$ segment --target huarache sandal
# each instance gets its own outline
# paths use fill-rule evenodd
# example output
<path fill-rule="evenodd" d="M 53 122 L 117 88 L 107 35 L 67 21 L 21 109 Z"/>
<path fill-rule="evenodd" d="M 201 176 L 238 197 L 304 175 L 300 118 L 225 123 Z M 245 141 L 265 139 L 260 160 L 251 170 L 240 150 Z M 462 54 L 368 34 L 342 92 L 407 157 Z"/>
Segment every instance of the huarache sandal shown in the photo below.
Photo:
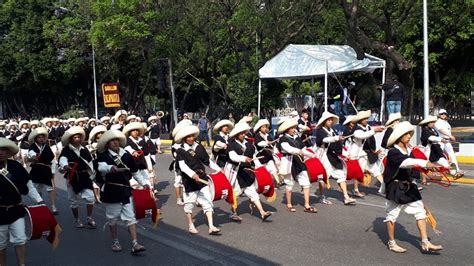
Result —
<path fill-rule="evenodd" d="M 235 213 L 234 213 L 230 215 L 230 219 L 234 221 L 239 222 L 243 220 L 242 218 Z"/>
<path fill-rule="evenodd" d="M 95 220 L 91 218 L 87 218 L 87 225 L 89 229 L 96 229 L 97 227 L 97 225 L 95 221 L 93 221 Z"/>
<path fill-rule="evenodd" d="M 77 219 L 75 223 L 75 227 L 78 228 L 84 228 L 84 225 L 80 219 Z"/>
<path fill-rule="evenodd" d="M 188 231 L 189 231 L 190 234 L 198 234 L 199 233 L 197 229 L 193 226 L 190 226 Z"/>
<path fill-rule="evenodd" d="M 311 206 L 312 207 L 306 208 L 305 206 L 304 211 L 304 212 L 311 213 L 317 213 L 318 211 L 317 209 Z"/>
<path fill-rule="evenodd" d="M 215 227 L 211 227 L 210 229 L 209 227 L 209 235 L 220 235 L 221 230 Z"/>
<path fill-rule="evenodd" d="M 145 247 L 141 245 L 137 242 L 135 243 L 134 243 L 132 248 L 131 253 L 134 255 L 144 251 L 146 251 Z"/>
<path fill-rule="evenodd" d="M 353 193 L 353 197 L 354 196 L 358 198 L 364 198 L 365 196 L 365 194 L 364 194 L 359 191 L 354 191 Z"/>
<path fill-rule="evenodd" d="M 118 240 L 114 240 L 111 247 L 112 251 L 117 252 L 123 251 L 122 250 L 122 248 Z"/>
<path fill-rule="evenodd" d="M 290 212 L 296 212 L 296 209 L 292 206 L 287 206 L 287 210 Z"/>
<path fill-rule="evenodd" d="M 345 199 L 344 200 L 344 205 L 354 205 L 356 204 L 356 200 L 352 198 L 347 198 Z"/>
<path fill-rule="evenodd" d="M 273 213 L 268 211 L 266 212 L 261 216 L 262 222 L 265 222 Z"/>

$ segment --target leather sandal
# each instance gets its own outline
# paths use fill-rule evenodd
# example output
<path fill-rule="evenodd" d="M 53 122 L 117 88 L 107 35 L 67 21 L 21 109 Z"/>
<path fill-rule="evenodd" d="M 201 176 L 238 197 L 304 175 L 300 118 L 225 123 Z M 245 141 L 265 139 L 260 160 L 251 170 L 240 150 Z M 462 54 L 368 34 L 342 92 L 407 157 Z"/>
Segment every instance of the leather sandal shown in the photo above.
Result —
<path fill-rule="evenodd" d="M 209 228 L 209 235 L 220 235 L 221 230 L 216 227 L 213 227 Z"/>
<path fill-rule="evenodd" d="M 292 206 L 287 206 L 287 210 L 290 212 L 296 212 L 296 209 Z"/>
<path fill-rule="evenodd" d="M 444 248 L 440 245 L 436 245 L 432 244 L 430 241 L 422 241 L 421 250 L 424 252 L 439 251 L 443 249 Z"/>
<path fill-rule="evenodd" d="M 265 222 L 273 213 L 269 211 L 266 212 L 261 216 L 262 222 Z"/>
<path fill-rule="evenodd" d="M 305 207 L 304 210 L 304 212 L 311 213 L 317 213 L 318 211 L 317 209 L 311 206 L 308 208 Z"/>
<path fill-rule="evenodd" d="M 396 242 L 392 244 L 389 241 L 388 246 L 388 248 L 389 250 L 394 252 L 397 253 L 403 253 L 407 251 L 405 248 L 403 248 L 396 243 Z"/>

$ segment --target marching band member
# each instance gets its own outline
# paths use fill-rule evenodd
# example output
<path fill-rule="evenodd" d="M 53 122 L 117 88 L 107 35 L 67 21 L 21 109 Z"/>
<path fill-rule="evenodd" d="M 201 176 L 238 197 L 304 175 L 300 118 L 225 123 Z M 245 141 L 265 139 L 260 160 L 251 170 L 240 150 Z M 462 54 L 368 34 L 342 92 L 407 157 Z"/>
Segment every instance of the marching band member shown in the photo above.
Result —
<path fill-rule="evenodd" d="M 0 137 L 3 138 L 7 138 L 9 136 L 9 132 L 6 127 L 8 125 L 5 122 L 0 120 Z"/>
<path fill-rule="evenodd" d="M 304 156 L 310 157 L 314 156 L 314 154 L 306 150 L 304 145 L 297 133 L 297 129 L 298 123 L 296 119 L 291 118 L 286 120 L 278 127 L 278 134 L 284 134 L 279 141 L 279 148 L 284 156 L 281 158 L 280 172 L 284 177 L 284 181 L 286 185 L 286 198 L 288 211 L 293 212 L 297 210 L 293 207 L 292 200 L 292 192 L 294 185 L 294 180 L 296 180 L 303 189 L 304 199 L 304 212 L 313 213 L 317 213 L 317 209 L 310 205 L 310 189 L 311 185 L 307 171 L 303 160 Z"/>
<path fill-rule="evenodd" d="M 67 179 L 67 189 L 70 206 L 74 216 L 76 228 L 84 228 L 84 225 L 79 217 L 79 213 L 78 204 L 81 199 L 85 201 L 87 206 L 87 223 L 88 227 L 93 229 L 97 227 L 96 223 L 92 217 L 93 208 L 95 202 L 95 198 L 93 190 L 93 183 L 91 178 L 94 174 L 92 163 L 92 157 L 89 151 L 85 147 L 81 145 L 85 138 L 85 133 L 81 126 L 74 126 L 67 130 L 63 136 L 61 141 L 64 147 L 59 157 L 59 172 L 64 174 L 64 178 Z"/>
<path fill-rule="evenodd" d="M 425 252 L 442 250 L 442 246 L 432 244 L 428 239 L 426 224 L 426 213 L 421 195 L 416 186 L 412 181 L 410 176 L 409 169 L 419 166 L 429 168 L 435 167 L 434 163 L 424 160 L 410 158 L 410 154 L 409 141 L 414 133 L 415 127 L 408 122 L 400 122 L 394 129 L 387 142 L 387 147 L 394 147 L 389 150 L 387 158 L 387 164 L 384 173 L 384 180 L 386 187 L 386 199 L 385 203 L 387 215 L 385 221 L 387 224 L 388 240 L 388 246 L 389 250 L 398 253 L 406 252 L 406 249 L 399 246 L 395 240 L 395 223 L 402 209 L 408 214 L 414 215 L 420 233 L 421 243 L 421 250 Z"/>
<path fill-rule="evenodd" d="M 214 143 L 212 149 L 212 154 L 214 159 L 216 163 L 219 167 L 224 168 L 227 161 L 228 155 L 228 150 L 227 150 L 229 142 L 229 132 L 233 129 L 234 125 L 230 120 L 225 119 L 216 123 L 212 131 L 216 134 L 214 137 Z"/>
<path fill-rule="evenodd" d="M 269 134 L 270 128 L 270 122 L 266 119 L 260 119 L 254 127 L 255 136 L 256 142 L 255 140 L 257 151 L 257 157 L 264 157 L 258 160 L 263 165 L 264 165 L 273 177 L 275 184 L 280 185 L 281 182 L 280 177 L 278 174 L 278 170 L 274 161 L 273 156 L 273 145 L 274 141 Z"/>
<path fill-rule="evenodd" d="M 158 154 L 162 154 L 161 147 L 160 130 L 161 132 L 161 123 L 158 123 L 159 118 L 156 116 L 150 116 L 147 121 L 149 125 L 147 129 L 148 136 L 156 146 L 157 152 Z"/>
<path fill-rule="evenodd" d="M 311 131 L 311 127 L 309 119 L 308 121 L 309 115 L 308 110 L 304 108 L 301 112 L 301 116 L 298 120 L 298 130 L 300 133 L 300 137 L 307 148 L 313 146 L 311 136 L 312 138 Z"/>
<path fill-rule="evenodd" d="M 353 121 L 355 115 L 348 115 L 343 123 L 343 133 L 342 135 L 344 139 L 343 144 L 343 151 L 342 155 L 347 157 L 348 155 L 349 157 L 349 152 L 353 144 L 353 139 L 352 134 L 354 130 L 356 124 Z M 364 198 L 365 196 L 364 194 L 359 191 L 359 181 L 356 179 L 354 179 L 353 182 L 354 191 L 353 196 L 360 198 Z"/>
<path fill-rule="evenodd" d="M 464 171 L 460 170 L 454 150 L 451 142 L 455 142 L 456 138 L 452 134 L 450 125 L 448 121 L 448 112 L 444 109 L 440 109 L 438 113 L 439 118 L 435 124 L 435 128 L 439 133 L 439 135 L 444 139 L 448 141 L 444 143 L 443 150 L 448 154 L 451 162 L 455 165 L 456 169 L 455 177 L 460 177 L 464 175 Z"/>
<path fill-rule="evenodd" d="M 88 143 L 87 147 L 89 151 L 94 159 L 97 158 L 97 143 L 103 133 L 107 131 L 107 128 L 103 125 L 97 125 L 90 131 L 88 139 Z"/>
<path fill-rule="evenodd" d="M 27 156 L 28 159 L 31 163 L 31 168 L 30 175 L 33 183 L 37 191 L 42 195 L 43 188 L 45 189 L 49 196 L 51 203 L 51 210 L 54 215 L 58 215 L 58 211 L 56 207 L 56 191 L 54 180 L 54 176 L 57 162 L 56 162 L 54 154 L 47 143 L 48 135 L 47 129 L 43 127 L 38 128 L 33 130 L 29 136 L 28 139 L 30 146 Z"/>
<path fill-rule="evenodd" d="M 379 158 L 376 149 L 376 141 L 374 135 L 383 131 L 385 127 L 372 127 L 368 125 L 368 119 L 371 114 L 371 110 L 359 111 L 354 117 L 353 121 L 356 125 L 353 131 L 353 144 L 350 150 L 350 156 L 358 160 L 363 171 L 367 171 L 381 183 L 379 190 L 379 194 L 385 194 L 385 191 L 381 169 L 378 163 Z M 360 191 L 354 189 L 356 194 L 363 194 L 358 192 Z"/>
<path fill-rule="evenodd" d="M 127 116 L 126 121 L 127 125 L 128 123 L 139 122 L 138 120 L 137 122 L 137 116 L 132 114 L 132 115 Z"/>
<path fill-rule="evenodd" d="M 210 166 L 213 170 L 222 171 L 216 164 L 209 160 L 209 156 L 203 146 L 195 141 L 199 133 L 199 128 L 190 124 L 180 129 L 174 137 L 174 142 L 182 145 L 176 150 L 176 157 L 182 176 L 182 181 L 184 188 L 184 209 L 189 227 L 190 234 L 199 234 L 193 222 L 192 215 L 193 209 L 196 202 L 200 204 L 206 216 L 208 223 L 210 235 L 220 234 L 221 230 L 214 226 L 213 219 L 213 202 L 208 185 L 204 183 L 210 179 L 205 172 L 205 165 Z"/>
<path fill-rule="evenodd" d="M 14 245 L 17 259 L 18 265 L 25 265 L 26 254 L 26 242 L 28 239 L 25 228 L 25 217 L 26 212 L 22 200 L 22 195 L 27 195 L 40 205 L 43 201 L 31 182 L 31 178 L 28 173 L 22 165 L 16 161 L 8 159 L 18 153 L 19 149 L 15 143 L 5 138 L 0 138 L 0 265 L 6 265 L 6 250 L 8 242 Z"/>
<path fill-rule="evenodd" d="M 106 127 L 108 130 L 110 127 L 110 119 L 112 119 L 108 116 L 104 116 L 100 118 L 100 123 Z"/>
<path fill-rule="evenodd" d="M 386 121 L 385 126 L 386 130 L 385 130 L 383 138 L 381 143 L 381 147 L 385 149 L 387 149 L 387 142 L 390 135 L 393 131 L 393 127 L 399 123 L 401 119 L 401 113 L 391 113 L 389 116 L 388 120 Z"/>
<path fill-rule="evenodd" d="M 128 113 L 124 110 L 118 110 L 113 118 L 114 122 L 115 123 L 111 125 L 110 129 L 116 129 L 122 131 L 124 128 L 126 124 L 126 119 L 128 115 Z M 112 118 L 111 121 L 112 123 Z"/>
<path fill-rule="evenodd" d="M 18 138 L 19 138 L 20 156 L 23 165 L 26 169 L 27 158 L 27 154 L 29 149 L 28 137 L 31 132 L 30 126 L 30 122 L 26 120 L 21 120 L 19 124 L 19 126 L 21 134 Z"/>
<path fill-rule="evenodd" d="M 86 135 L 86 139 L 89 139 L 90 132 L 91 132 L 93 128 L 97 126 L 97 120 L 93 118 L 89 119 L 86 125 L 84 131 L 85 129 Z"/>
<path fill-rule="evenodd" d="M 229 180 L 237 196 L 244 194 L 248 197 L 251 203 L 249 207 L 255 206 L 260 213 L 262 221 L 266 221 L 273 213 L 269 211 L 265 211 L 260 201 L 260 197 L 255 186 L 255 175 L 252 167 L 253 159 L 255 156 L 256 150 L 253 144 L 245 140 L 245 138 L 251 128 L 247 123 L 237 123 L 230 133 L 229 136 L 230 139 L 228 147 L 228 161 L 225 167 L 225 174 Z M 235 221 L 240 221 L 243 219 L 237 215 L 237 209 L 232 208 L 232 213 L 230 218 Z"/>
<path fill-rule="evenodd" d="M 174 175 L 174 185 L 177 201 L 177 205 L 179 206 L 183 206 L 184 204 L 183 199 L 183 195 L 182 186 L 183 188 L 182 179 L 182 175 L 177 161 L 176 160 L 176 155 L 177 157 L 176 151 L 180 148 L 180 144 L 176 143 L 175 144 L 174 137 L 184 126 L 188 126 L 192 125 L 192 121 L 188 119 L 184 119 L 177 124 L 173 130 L 171 134 L 172 141 L 171 148 L 171 153 L 173 157 L 173 160 L 169 168 L 170 171 L 173 171 Z"/>
<path fill-rule="evenodd" d="M 435 123 L 438 119 L 434 116 L 429 116 L 421 121 L 418 125 L 422 127 L 421 136 L 420 141 L 421 139 L 421 145 L 425 147 L 425 153 L 429 159 L 429 161 L 445 168 L 449 169 L 450 165 L 443 152 L 442 146 L 440 145 L 444 145 L 449 141 L 440 136 L 435 129 Z"/>
<path fill-rule="evenodd" d="M 151 161 L 149 157 L 149 152 L 146 145 L 145 140 L 142 136 L 143 136 L 145 129 L 141 122 L 135 122 L 128 124 L 124 127 L 123 132 L 127 138 L 127 144 L 124 149 L 132 155 L 136 163 L 139 170 L 138 172 L 151 188 L 153 188 L 152 180 L 150 180 L 153 173 L 153 169 Z M 137 184 L 132 180 L 132 187 Z"/>
<path fill-rule="evenodd" d="M 132 240 L 132 255 L 145 251 L 145 247 L 141 245 L 137 242 L 136 221 L 133 204 L 132 191 L 130 183 L 132 178 L 145 189 L 150 189 L 150 187 L 138 172 L 138 167 L 133 157 L 123 149 L 127 142 L 126 136 L 121 132 L 117 130 L 109 130 L 104 133 L 98 141 L 97 146 L 98 155 L 97 162 L 98 169 L 104 182 L 102 186 L 100 198 L 104 205 L 112 240 L 112 244 L 111 249 L 115 252 L 123 251 L 121 245 L 118 239 L 117 226 L 117 222 L 119 219 L 126 222 L 130 236 Z"/>
<path fill-rule="evenodd" d="M 340 157 L 342 154 L 344 137 L 340 135 L 333 129 L 333 125 L 338 123 L 339 117 L 329 112 L 324 112 L 316 125 L 317 129 L 317 133 L 316 144 L 323 152 L 321 161 L 325 167 L 328 174 L 337 180 L 338 185 L 343 193 L 345 205 L 355 204 L 356 200 L 350 197 L 347 191 L 346 174 L 344 170 L 344 165 Z M 323 195 L 322 198 L 321 203 L 326 204 L 332 204 Z M 320 189 L 322 194 L 323 184 L 319 180 Z"/>

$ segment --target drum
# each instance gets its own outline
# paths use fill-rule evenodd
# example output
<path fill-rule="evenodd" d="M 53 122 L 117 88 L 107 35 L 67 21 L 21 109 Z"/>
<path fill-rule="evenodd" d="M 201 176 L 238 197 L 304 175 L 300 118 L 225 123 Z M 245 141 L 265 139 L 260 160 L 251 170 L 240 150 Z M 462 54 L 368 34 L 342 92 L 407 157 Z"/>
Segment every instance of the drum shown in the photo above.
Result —
<path fill-rule="evenodd" d="M 53 245 L 53 249 L 57 247 L 59 243 L 59 236 L 61 229 L 54 216 L 46 205 L 37 205 L 33 206 L 25 207 L 29 217 L 30 230 L 29 239 L 32 240 L 44 238 Z"/>
<path fill-rule="evenodd" d="M 346 162 L 345 160 L 347 172 L 347 180 L 351 180 L 355 179 L 358 181 L 363 182 L 364 180 L 364 173 L 358 161 L 359 160 L 347 160 Z"/>
<path fill-rule="evenodd" d="M 234 195 L 232 186 L 226 176 L 221 172 L 217 172 L 215 173 L 207 175 L 209 176 L 209 186 L 211 194 L 213 201 L 221 200 L 222 199 L 232 205 L 236 204 L 236 199 Z"/>
<path fill-rule="evenodd" d="M 305 159 L 305 163 L 310 181 L 312 183 L 313 183 L 318 181 L 321 177 L 326 184 L 328 183 L 328 179 L 326 171 L 323 165 L 319 159 L 317 158 L 311 158 L 306 160 Z"/>
<path fill-rule="evenodd" d="M 156 205 L 155 199 L 151 191 L 147 189 L 133 189 L 132 192 L 133 199 L 136 219 L 140 219 L 150 217 L 155 228 L 159 220 L 160 213 Z"/>
<path fill-rule="evenodd" d="M 263 166 L 256 168 L 254 172 L 255 174 L 255 181 L 257 193 L 262 194 L 266 197 L 267 197 L 267 201 L 271 202 L 275 200 L 276 196 L 276 195 L 275 189 L 272 177 L 269 171 Z"/>
<path fill-rule="evenodd" d="M 427 156 L 417 147 L 414 147 L 411 152 L 411 155 L 415 158 L 417 159 L 428 160 Z"/>

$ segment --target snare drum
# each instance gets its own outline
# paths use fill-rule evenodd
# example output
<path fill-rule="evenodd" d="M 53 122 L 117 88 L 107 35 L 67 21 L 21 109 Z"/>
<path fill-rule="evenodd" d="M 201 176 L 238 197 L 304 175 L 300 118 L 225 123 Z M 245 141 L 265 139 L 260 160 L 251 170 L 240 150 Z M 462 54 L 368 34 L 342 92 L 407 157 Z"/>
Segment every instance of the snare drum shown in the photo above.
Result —
<path fill-rule="evenodd" d="M 217 172 L 215 173 L 207 175 L 209 176 L 209 187 L 213 201 L 221 200 L 222 199 L 226 201 L 230 204 L 232 205 L 236 204 L 236 199 L 235 199 L 233 191 L 232 186 L 226 176 L 221 172 Z"/>
<path fill-rule="evenodd" d="M 59 243 L 59 236 L 61 229 L 54 216 L 46 205 L 37 205 L 33 206 L 26 207 L 26 210 L 29 217 L 30 228 L 29 239 L 32 240 L 44 238 L 53 245 L 53 248 L 56 248 Z"/>
<path fill-rule="evenodd" d="M 159 217 L 159 211 L 156 204 L 155 199 L 151 191 L 147 189 L 137 190 L 139 189 L 133 189 L 132 192 L 134 207 L 136 219 L 140 219 L 148 217 L 151 217 L 152 222 L 155 227 L 158 223 Z"/>
<path fill-rule="evenodd" d="M 316 182 L 320 179 L 322 179 L 326 184 L 328 183 L 328 179 L 327 175 L 326 170 L 321 162 L 318 158 L 310 158 L 306 160 L 305 159 L 305 163 L 307 170 L 310 182 L 312 183 Z"/>
<path fill-rule="evenodd" d="M 255 172 L 255 182 L 257 193 L 262 194 L 266 197 L 269 202 L 273 201 L 275 198 L 276 193 L 272 177 L 269 171 L 263 166 L 255 169 L 254 174 Z"/>

